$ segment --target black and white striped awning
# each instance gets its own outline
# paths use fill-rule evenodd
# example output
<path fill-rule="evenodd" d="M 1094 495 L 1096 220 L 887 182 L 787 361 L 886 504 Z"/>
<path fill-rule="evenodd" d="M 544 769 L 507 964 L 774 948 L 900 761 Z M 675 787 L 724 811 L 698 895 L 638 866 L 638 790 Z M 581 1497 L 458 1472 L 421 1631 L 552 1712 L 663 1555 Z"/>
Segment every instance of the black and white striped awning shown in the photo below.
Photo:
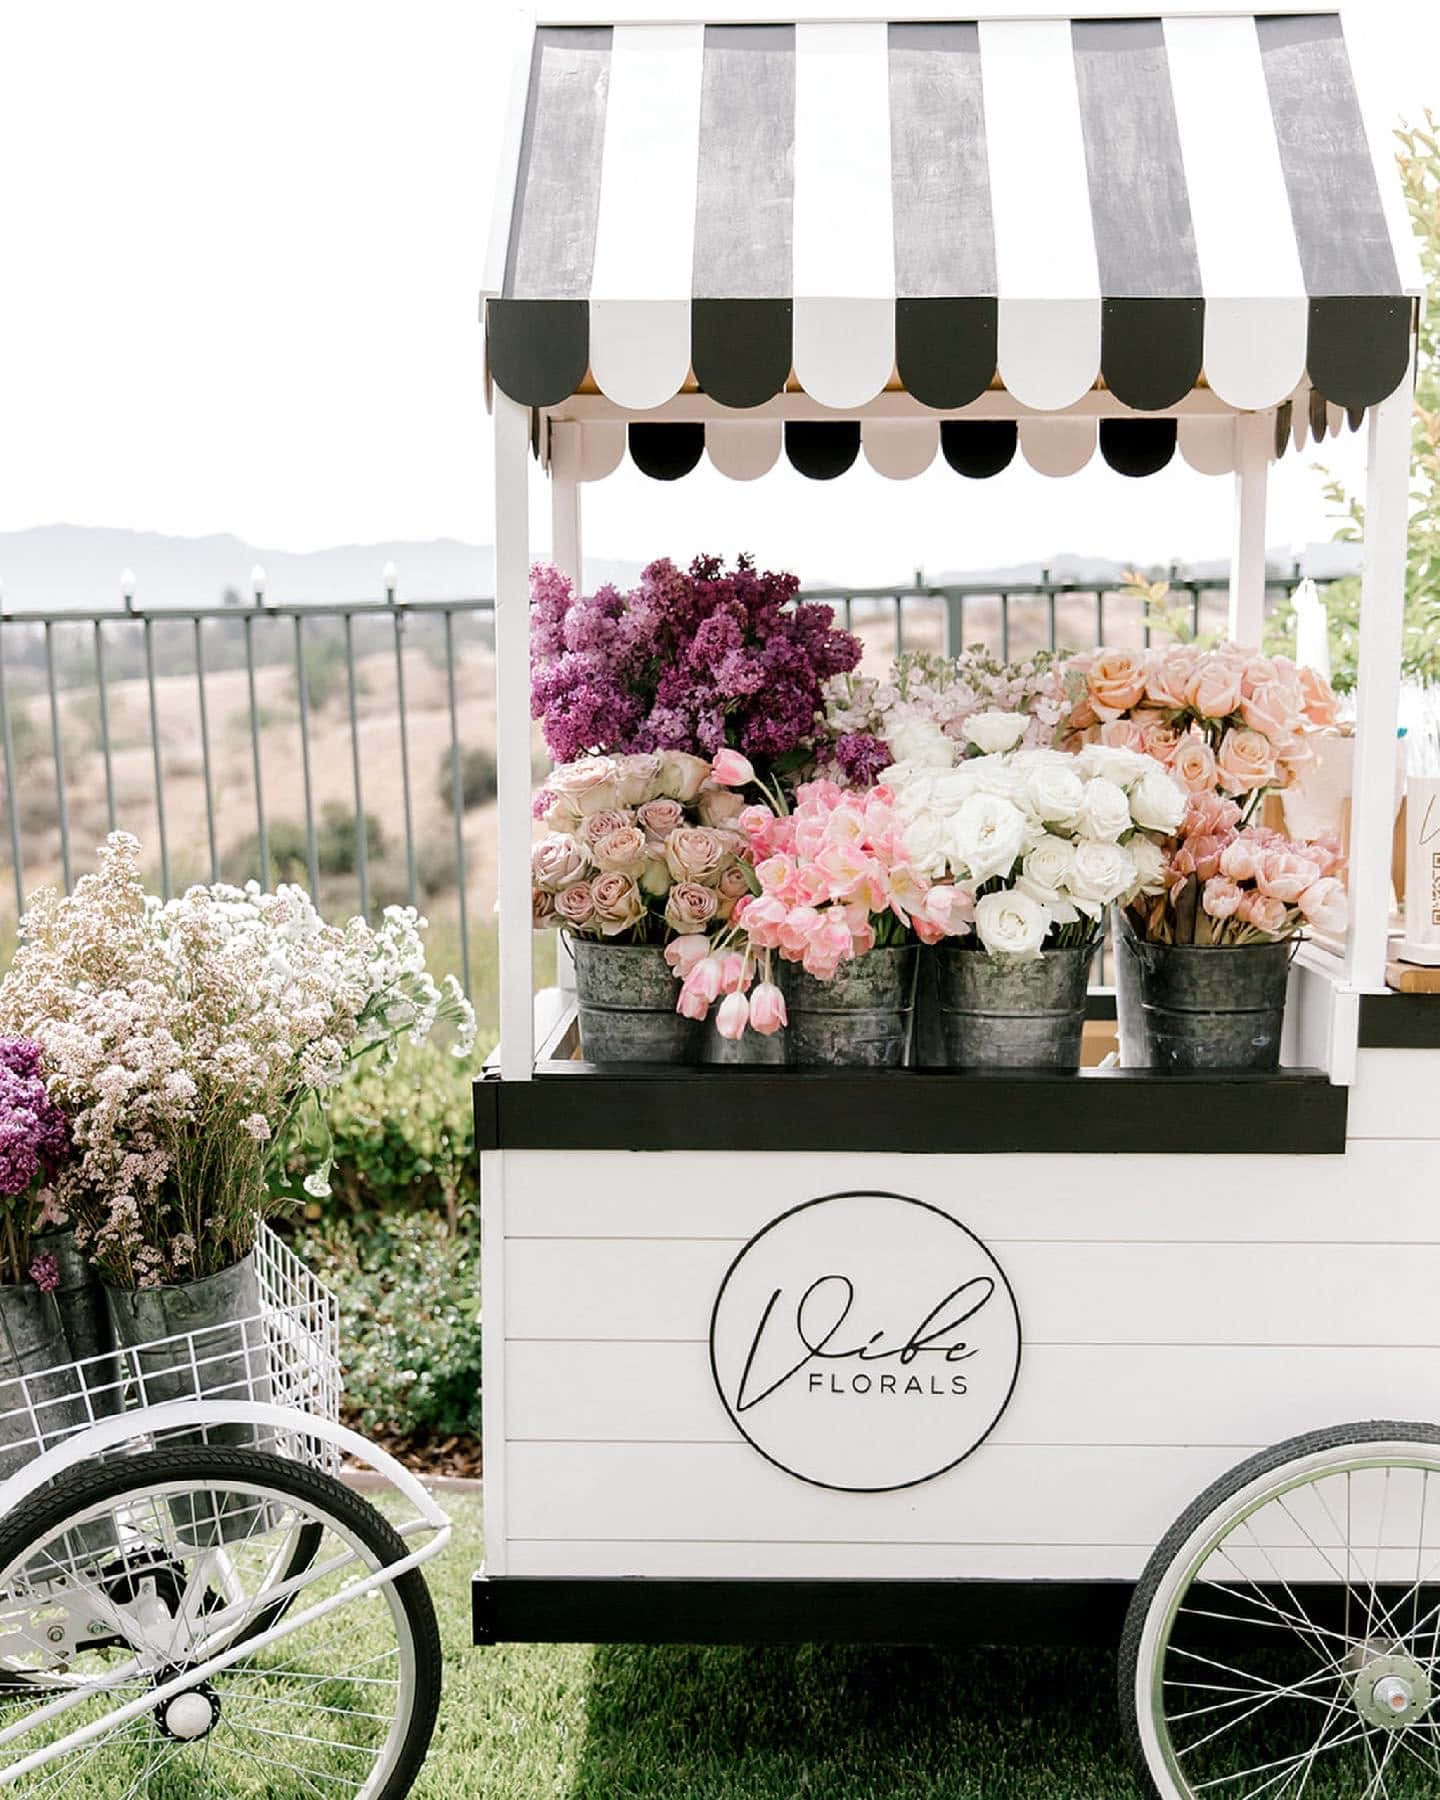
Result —
<path fill-rule="evenodd" d="M 536 33 L 500 291 L 487 302 L 488 361 L 496 384 L 516 402 L 549 408 L 593 387 L 621 412 L 646 412 L 693 388 L 727 408 L 754 408 L 790 387 L 851 416 L 897 386 L 926 407 L 949 412 L 1000 386 L 1023 408 L 1049 414 L 1075 406 L 1099 382 L 1128 409 L 1173 409 L 1199 384 L 1238 411 L 1277 407 L 1309 381 L 1317 405 L 1354 412 L 1383 399 L 1406 377 L 1419 275 L 1397 187 L 1369 140 L 1338 15 L 1330 13 L 916 23 L 691 24 L 542 27 Z"/>

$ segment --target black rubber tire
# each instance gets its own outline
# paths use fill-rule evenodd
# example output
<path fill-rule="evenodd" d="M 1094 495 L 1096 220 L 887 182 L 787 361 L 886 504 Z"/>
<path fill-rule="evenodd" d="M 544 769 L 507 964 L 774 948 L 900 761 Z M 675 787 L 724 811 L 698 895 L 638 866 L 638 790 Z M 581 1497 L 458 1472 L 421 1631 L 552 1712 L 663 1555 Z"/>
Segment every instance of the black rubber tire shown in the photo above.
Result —
<path fill-rule="evenodd" d="M 328 1475 L 262 1451 L 197 1444 L 161 1448 L 138 1455 L 84 1465 L 68 1473 L 61 1493 L 52 1486 L 23 1502 L 0 1522 L 0 1574 L 24 1558 L 38 1541 L 87 1508 L 170 1482 L 251 1481 L 325 1510 L 384 1563 L 398 1562 L 412 1552 L 384 1516 L 363 1498 Z M 372 1800 L 404 1800 L 421 1769 L 432 1738 L 439 1705 L 443 1666 L 439 1630 L 424 1573 L 415 1568 L 392 1582 L 415 1648 L 415 1698 L 395 1766 Z M 303 1553 L 306 1565 L 312 1559 L 320 1537 L 302 1532 L 290 1565 Z M 283 1604 L 262 1616 L 267 1620 L 283 1612 Z M 250 1627 L 244 1638 L 256 1635 L 257 1627 Z"/>
<path fill-rule="evenodd" d="M 1372 1421 L 1329 1427 L 1288 1439 L 1255 1454 L 1214 1481 L 1174 1523 L 1154 1551 L 1134 1591 L 1123 1629 L 1117 1664 L 1120 1723 L 1123 1741 L 1144 1793 L 1156 1800 L 1166 1800 L 1152 1778 L 1143 1753 L 1137 1719 L 1135 1694 L 1140 1646 L 1148 1613 L 1167 1572 L 1192 1534 L 1209 1515 L 1254 1480 L 1318 1452 L 1378 1440 L 1398 1440 L 1440 1446 L 1440 1425 L 1414 1422 Z"/>

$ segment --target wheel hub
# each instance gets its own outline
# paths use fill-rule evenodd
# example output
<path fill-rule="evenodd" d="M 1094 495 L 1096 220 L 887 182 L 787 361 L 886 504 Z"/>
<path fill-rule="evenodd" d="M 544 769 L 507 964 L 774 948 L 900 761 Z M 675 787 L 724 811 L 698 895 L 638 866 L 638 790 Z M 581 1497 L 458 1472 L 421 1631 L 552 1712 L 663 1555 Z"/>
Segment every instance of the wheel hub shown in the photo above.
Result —
<path fill-rule="evenodd" d="M 1413 1658 L 1400 1652 L 1374 1653 L 1366 1646 L 1353 1676 L 1351 1686 L 1352 1699 L 1362 1719 L 1370 1725 L 1393 1730 L 1413 1724 L 1426 1713 L 1431 1703 L 1432 1689 L 1428 1675 Z"/>
<path fill-rule="evenodd" d="M 193 1742 L 208 1736 L 218 1722 L 221 1710 L 219 1696 L 207 1681 L 172 1697 L 154 1709 L 160 1731 L 167 1737 L 182 1742 Z"/>

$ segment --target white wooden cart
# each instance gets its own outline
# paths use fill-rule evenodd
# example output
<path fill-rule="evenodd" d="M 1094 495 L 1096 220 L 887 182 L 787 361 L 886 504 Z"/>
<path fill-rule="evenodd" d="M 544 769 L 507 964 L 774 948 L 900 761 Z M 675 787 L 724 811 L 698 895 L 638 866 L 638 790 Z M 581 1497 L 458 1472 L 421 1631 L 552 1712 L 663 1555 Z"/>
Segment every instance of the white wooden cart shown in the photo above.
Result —
<path fill-rule="evenodd" d="M 1159 1794 L 1296 1795 L 1342 1777 L 1369 1796 L 1440 1789 L 1440 1406 L 1440 1017 L 1384 988 L 1414 333 L 1422 285 L 1382 131 L 1371 137 L 1336 12 L 1279 6 L 1010 5 L 953 22 L 918 4 L 898 24 L 824 7 L 715 6 L 706 22 L 665 23 L 636 3 L 615 23 L 574 6 L 536 29 L 522 68 L 485 305 L 496 446 L 502 1029 L 498 1066 L 476 1087 L 484 1236 L 486 1566 L 475 1582 L 476 1641 L 1121 1641 L 1124 1726 Z M 1284 1068 L 1277 1077 L 1036 1076 L 592 1068 L 574 1060 L 565 1009 L 532 1011 L 527 596 L 529 467 L 551 477 L 554 558 L 580 577 L 580 487 L 630 457 L 663 479 L 709 459 L 739 481 L 762 476 L 783 452 L 807 475 L 837 477 L 859 456 L 897 479 L 944 457 L 962 478 L 997 474 L 1015 454 L 1058 478 L 1101 456 L 1136 477 L 1180 455 L 1202 474 L 1235 479 L 1230 635 L 1260 637 L 1268 463 L 1347 424 L 1368 430 L 1367 526 L 1348 946 L 1296 961 Z"/>

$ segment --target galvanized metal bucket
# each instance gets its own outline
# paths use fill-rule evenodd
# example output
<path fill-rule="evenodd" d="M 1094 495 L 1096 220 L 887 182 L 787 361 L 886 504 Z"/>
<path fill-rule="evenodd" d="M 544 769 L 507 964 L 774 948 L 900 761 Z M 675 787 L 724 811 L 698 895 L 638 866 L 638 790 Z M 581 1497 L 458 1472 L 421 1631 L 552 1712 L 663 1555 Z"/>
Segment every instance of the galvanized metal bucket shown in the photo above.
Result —
<path fill-rule="evenodd" d="M 86 1422 L 84 1404 L 74 1377 L 65 1366 L 71 1359 L 56 1298 L 28 1281 L 0 1285 L 0 1480 L 5 1479 Z"/>
<path fill-rule="evenodd" d="M 144 1407 L 198 1398 L 223 1406 L 227 1401 L 268 1403 L 272 1396 L 259 1281 L 253 1253 L 229 1267 L 189 1283 L 134 1290 L 105 1290 L 113 1329 L 128 1372 L 138 1384 L 137 1402 Z M 205 1544 L 242 1539 L 258 1530 L 254 1505 L 237 1496 L 225 1499 L 176 1498 L 169 1503 L 173 1523 L 189 1542 Z M 238 1422 L 173 1432 L 167 1442 L 267 1448 L 272 1440 L 266 1430 Z"/>
<path fill-rule="evenodd" d="M 700 1057 L 701 1064 L 712 1066 L 783 1066 L 789 1061 L 788 1030 L 783 1030 L 767 1036 L 748 1028 L 739 1039 L 726 1039 L 716 1030 L 713 1014 L 703 1027 Z"/>
<path fill-rule="evenodd" d="M 120 1410 L 123 1400 L 119 1360 L 98 1361 L 114 1348 L 114 1336 L 108 1313 L 104 1288 L 97 1271 L 76 1243 L 73 1229 L 61 1229 L 40 1233 L 31 1240 L 32 1255 L 54 1257 L 58 1280 L 52 1294 L 60 1317 L 69 1358 L 87 1364 L 83 1379 L 96 1415 L 108 1415 Z"/>
<path fill-rule="evenodd" d="M 1130 1064 L 1173 1073 L 1225 1070 L 1268 1072 L 1278 1068 L 1289 968 L 1296 946 L 1296 939 L 1227 946 L 1160 945 L 1139 939 L 1123 917 L 1117 924 L 1117 984 L 1122 955 L 1130 959 L 1126 976 L 1138 988 L 1142 1062 Z"/>
<path fill-rule="evenodd" d="M 817 980 L 796 964 L 786 967 L 788 1060 L 795 1066 L 900 1067 L 906 1061 L 912 1025 L 917 965 L 916 945 L 876 948 L 843 964 L 832 981 Z"/>
<path fill-rule="evenodd" d="M 952 943 L 935 946 L 930 953 L 936 961 L 942 1062 L 950 1068 L 973 1070 L 1016 1068 L 1076 1071 L 1080 1063 L 1089 972 L 1098 945 L 1046 949 L 1033 958 L 988 953 L 977 946 Z"/>
<path fill-rule="evenodd" d="M 577 938 L 570 940 L 575 962 L 581 1053 L 585 1061 L 600 1064 L 620 1062 L 693 1063 L 698 1062 L 703 1026 L 675 1012 L 681 986 L 659 946 L 627 946 Z"/>

